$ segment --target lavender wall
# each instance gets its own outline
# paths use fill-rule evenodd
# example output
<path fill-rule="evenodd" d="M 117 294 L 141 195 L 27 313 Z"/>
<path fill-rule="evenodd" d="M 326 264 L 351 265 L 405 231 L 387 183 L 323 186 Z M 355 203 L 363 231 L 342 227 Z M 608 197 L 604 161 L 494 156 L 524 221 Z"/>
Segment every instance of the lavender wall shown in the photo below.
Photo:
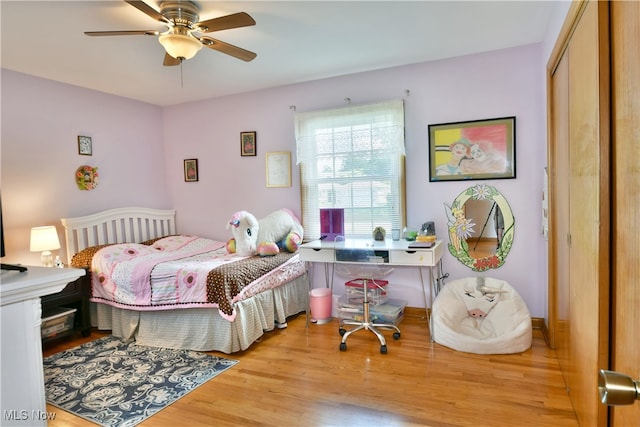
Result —
<path fill-rule="evenodd" d="M 1 77 L 2 103 L 1 160 L 2 205 L 7 255 L 2 262 L 40 265 L 40 254 L 29 252 L 30 227 L 56 224 L 63 248 L 58 252 L 65 261 L 64 238 L 60 218 L 84 215 L 105 209 L 124 206 L 172 207 L 166 191 L 161 109 L 151 105 L 51 81 L 33 77 L 3 69 Z M 97 166 L 100 179 L 98 187 L 90 192 L 77 190 L 74 178 L 75 169 L 84 164 Z M 93 140 L 93 156 L 78 155 L 77 135 L 91 136 Z"/>
<path fill-rule="evenodd" d="M 231 236 L 224 226 L 232 212 L 243 208 L 261 216 L 284 206 L 299 212 L 299 176 L 294 166 L 291 188 L 265 188 L 265 153 L 271 151 L 295 151 L 292 104 L 299 112 L 343 106 L 347 97 L 354 104 L 397 98 L 404 98 L 406 117 L 408 223 L 413 227 L 434 219 L 439 237 L 446 240 L 445 203 L 450 203 L 469 183 L 429 183 L 427 124 L 508 116 L 517 116 L 517 180 L 484 181 L 497 187 L 508 199 L 516 218 L 515 243 L 504 267 L 484 274 L 507 280 L 523 295 L 534 317 L 545 314 L 546 278 L 546 243 L 540 235 L 542 174 L 546 163 L 545 98 L 542 45 L 533 45 L 483 54 L 334 78 L 177 106 L 163 109 L 134 101 L 2 70 L 2 192 L 9 256 L 2 261 L 38 264 L 38 255 L 28 252 L 29 227 L 55 223 L 61 232 L 59 217 L 82 215 L 108 208 L 131 205 L 177 208 L 179 231 L 225 240 Z M 398 268 L 391 275 L 390 296 L 407 300 L 411 306 L 425 306 L 416 269 Z M 85 163 L 100 167 L 101 185 L 91 192 L 77 190 L 72 176 L 76 168 Z M 257 131 L 257 157 L 240 157 L 239 136 L 241 131 Z M 446 253 L 443 268 L 453 279 L 473 275 L 472 271 Z M 183 177 L 183 159 L 199 159 L 199 182 L 185 183 Z M 77 155 L 77 134 L 93 136 L 94 155 L 89 157 Z M 324 283 L 320 268 L 315 270 L 315 284 Z M 336 293 L 342 293 L 341 279 L 336 277 Z"/>
<path fill-rule="evenodd" d="M 292 104 L 299 112 L 343 106 L 347 97 L 355 104 L 398 98 L 405 100 L 407 193 L 408 225 L 416 228 L 426 220 L 435 220 L 438 237 L 447 240 L 444 203 L 450 204 L 471 182 L 430 183 L 428 175 L 428 124 L 511 116 L 517 117 L 517 180 L 482 181 L 500 190 L 510 203 L 516 219 L 515 243 L 504 267 L 483 274 L 509 281 L 522 295 L 534 316 L 545 314 L 546 276 L 546 243 L 540 233 L 543 172 L 546 160 L 545 90 L 541 44 L 322 80 L 166 108 L 163 116 L 168 193 L 178 213 L 178 228 L 184 232 L 197 233 L 224 240 L 231 236 L 224 227 L 231 214 L 240 209 L 248 210 L 260 217 L 275 209 L 286 207 L 299 212 L 299 176 L 294 166 L 292 188 L 265 188 L 265 153 L 272 151 L 291 151 L 295 162 L 295 148 Z M 391 274 L 390 296 L 408 300 L 410 306 L 425 306 L 416 269 L 398 268 Z M 241 131 L 257 131 L 257 157 L 240 157 L 239 136 Z M 447 253 L 444 259 L 444 269 L 452 279 L 476 275 Z M 182 161 L 187 158 L 199 158 L 200 180 L 196 183 L 184 183 Z M 325 283 L 321 270 L 317 269 L 315 284 Z M 342 286 L 336 284 L 335 293 L 342 293 Z"/>

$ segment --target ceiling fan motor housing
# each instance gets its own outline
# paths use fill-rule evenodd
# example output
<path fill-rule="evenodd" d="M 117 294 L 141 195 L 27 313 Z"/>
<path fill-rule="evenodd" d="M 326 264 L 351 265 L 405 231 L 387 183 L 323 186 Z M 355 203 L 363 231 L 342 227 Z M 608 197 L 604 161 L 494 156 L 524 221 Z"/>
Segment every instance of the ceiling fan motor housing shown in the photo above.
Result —
<path fill-rule="evenodd" d="M 198 5 L 191 1 L 166 1 L 161 3 L 161 13 L 163 17 L 172 22 L 179 27 L 185 27 L 189 29 L 193 29 L 195 24 L 199 22 L 199 13 L 200 9 Z"/>

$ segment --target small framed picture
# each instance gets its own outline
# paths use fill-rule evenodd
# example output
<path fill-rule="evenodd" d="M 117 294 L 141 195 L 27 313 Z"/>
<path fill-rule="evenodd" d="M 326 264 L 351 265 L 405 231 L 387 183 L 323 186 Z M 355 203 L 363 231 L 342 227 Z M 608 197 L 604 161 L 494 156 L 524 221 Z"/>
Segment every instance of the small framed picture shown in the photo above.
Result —
<path fill-rule="evenodd" d="M 267 187 L 291 187 L 291 152 L 270 152 L 266 154 L 266 171 Z"/>
<path fill-rule="evenodd" d="M 91 137 L 87 136 L 78 136 L 78 153 L 81 155 L 86 155 L 91 156 L 92 154 L 92 141 Z"/>
<path fill-rule="evenodd" d="M 198 159 L 184 159 L 184 178 L 185 182 L 194 182 L 198 181 Z"/>
<path fill-rule="evenodd" d="M 250 132 L 241 132 L 240 136 L 241 144 L 241 156 L 256 156 L 257 152 L 257 147 L 256 134 L 255 130 Z"/>

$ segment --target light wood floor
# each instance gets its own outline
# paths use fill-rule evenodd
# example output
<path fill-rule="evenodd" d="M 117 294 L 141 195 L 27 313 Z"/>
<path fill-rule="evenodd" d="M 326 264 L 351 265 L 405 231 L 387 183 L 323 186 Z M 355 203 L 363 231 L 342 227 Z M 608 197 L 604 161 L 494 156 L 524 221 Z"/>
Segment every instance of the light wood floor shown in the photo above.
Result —
<path fill-rule="evenodd" d="M 428 329 L 423 310 L 409 308 L 401 325 L 402 338 L 395 342 L 387 332 L 388 355 L 380 354 L 378 341 L 370 331 L 357 332 L 349 337 L 347 352 L 340 352 L 336 320 L 326 324 L 305 326 L 305 315 L 300 315 L 290 320 L 288 328 L 266 333 L 262 340 L 244 352 L 220 356 L 241 360 L 238 364 L 139 425 L 143 426 L 378 426 L 578 426 L 569 400 L 554 351 L 547 347 L 539 330 L 534 330 L 533 348 L 521 354 L 507 355 L 480 355 L 463 353 L 429 342 Z M 93 426 L 89 422 L 49 405 L 46 410 L 56 412 L 56 418 L 48 426 Z M 43 351 L 46 356 L 105 334 L 95 330 L 89 338 L 77 338 L 48 345 Z"/>
<path fill-rule="evenodd" d="M 477 259 L 487 257 L 495 254 L 497 249 L 497 242 L 496 238 L 483 238 L 479 240 L 471 238 L 467 240 L 467 242 L 469 249 L 469 255 L 472 257 Z"/>

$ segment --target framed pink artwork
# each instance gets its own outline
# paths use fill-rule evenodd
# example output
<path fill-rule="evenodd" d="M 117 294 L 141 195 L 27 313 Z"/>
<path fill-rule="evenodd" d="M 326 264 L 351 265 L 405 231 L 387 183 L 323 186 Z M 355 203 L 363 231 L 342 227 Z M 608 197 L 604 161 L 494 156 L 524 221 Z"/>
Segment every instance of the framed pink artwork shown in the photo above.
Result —
<path fill-rule="evenodd" d="M 429 176 L 431 182 L 475 180 L 486 179 L 507 179 L 516 177 L 515 148 L 515 117 L 505 117 L 492 119 L 438 124 L 429 125 Z"/>

